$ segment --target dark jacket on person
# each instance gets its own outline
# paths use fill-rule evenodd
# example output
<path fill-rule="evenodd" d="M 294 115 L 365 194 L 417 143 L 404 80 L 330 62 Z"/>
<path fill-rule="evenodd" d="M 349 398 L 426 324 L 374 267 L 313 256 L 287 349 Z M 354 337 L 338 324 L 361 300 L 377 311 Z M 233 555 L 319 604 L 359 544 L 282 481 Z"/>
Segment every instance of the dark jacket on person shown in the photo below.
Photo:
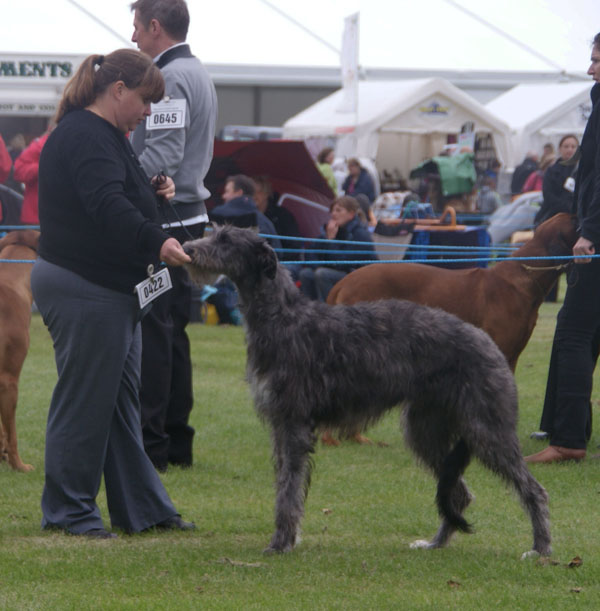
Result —
<path fill-rule="evenodd" d="M 133 294 L 134 286 L 147 277 L 148 264 L 158 265 L 160 249 L 169 236 L 157 223 L 159 217 L 157 197 L 126 136 L 109 122 L 89 110 L 75 110 L 66 114 L 51 133 L 41 152 L 39 168 L 39 212 L 41 231 L 38 254 L 47 261 L 71 271 L 98 285 L 124 293 Z"/>
<path fill-rule="evenodd" d="M 352 187 L 353 176 L 349 174 L 344 181 L 342 189 L 346 195 L 354 196 L 360 193 L 364 194 L 369 198 L 369 202 L 373 202 L 375 199 L 375 190 L 373 182 L 367 170 L 363 168 L 356 180 L 356 181 Z"/>
<path fill-rule="evenodd" d="M 300 257 L 298 253 L 289 252 L 289 250 L 299 249 L 300 245 L 299 241 L 293 240 L 285 240 L 284 237 L 300 237 L 299 227 L 293 214 L 288 210 L 282 206 L 278 206 L 273 202 L 269 202 L 266 210 L 265 215 L 273 224 L 278 235 L 282 236 L 281 243 L 284 253 L 278 253 L 279 259 L 288 261 L 295 260 L 299 260 Z M 284 252 L 287 248 L 288 252 Z"/>
<path fill-rule="evenodd" d="M 585 129 L 581 143 L 581 155 L 576 180 L 575 195 L 576 211 L 579 221 L 580 235 L 593 243 L 596 247 L 600 246 L 600 82 L 592 87 L 591 96 L 593 108 Z"/>
<path fill-rule="evenodd" d="M 246 195 L 236 197 L 221 205 L 214 208 L 209 214 L 209 218 L 218 222 L 231 222 L 231 224 L 236 224 L 234 220 L 237 217 L 245 217 L 254 214 L 258 228 L 260 234 L 276 235 L 277 233 L 273 224 L 264 214 L 259 211 L 253 199 Z M 277 238 L 267 238 L 273 248 L 281 248 L 281 241 Z"/>
<path fill-rule="evenodd" d="M 0 198 L 1 214 L 0 225 L 20 225 L 20 218 L 23 199 L 23 196 L 12 189 L 4 185 L 0 185 Z"/>
<path fill-rule="evenodd" d="M 536 226 L 555 215 L 561 212 L 565 212 L 569 213 L 573 212 L 573 203 L 574 201 L 573 192 L 565 188 L 565 183 L 569 177 L 574 176 L 577 170 L 576 165 L 566 165 L 559 160 L 554 164 L 546 169 L 544 175 L 542 187 L 543 202 L 534 219 L 534 225 Z"/>
<path fill-rule="evenodd" d="M 511 182 L 511 192 L 513 195 L 520 194 L 525 183 L 525 182 L 531 173 L 538 169 L 538 163 L 534 160 L 528 157 L 524 161 L 515 168 Z"/>
<path fill-rule="evenodd" d="M 351 265 L 345 265 L 330 264 L 322 266 L 342 271 L 349 272 L 362 266 L 370 261 L 376 261 L 377 257 L 369 230 L 357 216 L 345 225 L 340 227 L 335 238 L 336 242 L 320 242 L 313 244 L 313 248 L 324 250 L 341 251 L 349 251 L 345 253 L 334 252 L 330 253 L 321 253 L 316 258 L 325 261 L 365 261 L 365 263 L 359 263 Z M 319 238 L 322 239 L 327 238 L 325 226 L 321 231 Z M 361 244 L 343 243 L 346 242 L 368 242 L 371 244 Z M 359 254 L 355 251 L 370 251 L 366 254 Z"/>

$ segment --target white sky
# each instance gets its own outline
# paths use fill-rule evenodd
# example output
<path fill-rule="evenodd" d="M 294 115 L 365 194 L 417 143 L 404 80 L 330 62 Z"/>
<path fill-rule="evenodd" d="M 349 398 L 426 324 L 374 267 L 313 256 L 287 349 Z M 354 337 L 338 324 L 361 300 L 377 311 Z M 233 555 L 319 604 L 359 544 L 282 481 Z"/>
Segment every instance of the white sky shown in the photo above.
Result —
<path fill-rule="evenodd" d="M 360 64 L 370 68 L 432 68 L 460 70 L 503 70 L 554 71 L 553 64 L 568 71 L 585 72 L 589 64 L 591 38 L 600 30 L 600 0 L 267 0 L 188 0 L 191 16 L 189 40 L 193 53 L 206 63 L 312 66 L 339 66 L 339 58 L 334 52 L 268 6 L 269 1 L 334 47 L 341 48 L 344 16 L 360 11 Z M 0 52 L 35 53 L 72 53 L 85 54 L 110 51 L 125 45 L 124 40 L 112 35 L 80 11 L 68 0 L 0 0 Z M 118 33 L 124 39 L 129 40 L 132 32 L 132 17 L 127 0 L 74 0 Z M 547 63 L 521 49 L 452 5 L 457 4 L 477 14 L 511 36 L 524 42 L 548 59 Z"/>

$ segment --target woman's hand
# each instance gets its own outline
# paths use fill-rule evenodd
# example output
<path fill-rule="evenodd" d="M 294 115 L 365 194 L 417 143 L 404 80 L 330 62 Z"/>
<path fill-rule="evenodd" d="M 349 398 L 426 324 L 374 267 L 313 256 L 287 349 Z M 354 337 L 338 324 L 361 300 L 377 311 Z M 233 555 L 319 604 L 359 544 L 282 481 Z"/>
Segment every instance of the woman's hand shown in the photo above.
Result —
<path fill-rule="evenodd" d="M 573 256 L 591 255 L 595 255 L 595 250 L 594 246 L 592 242 L 583 237 L 580 237 L 575 244 L 573 248 Z M 578 264 L 588 263 L 592 260 L 589 258 L 577 258 L 573 261 Z"/>
<path fill-rule="evenodd" d="M 160 251 L 160 260 L 172 266 L 180 266 L 186 263 L 191 262 L 191 258 L 184 251 L 180 243 L 174 238 L 168 238 L 163 244 Z"/>
<path fill-rule="evenodd" d="M 166 200 L 170 200 L 174 197 L 175 193 L 175 185 L 171 177 L 167 176 L 163 174 L 158 174 L 151 179 L 151 183 L 155 190 L 157 195 L 166 199 Z"/>
<path fill-rule="evenodd" d="M 339 228 L 338 224 L 332 219 L 329 219 L 326 226 L 326 238 L 332 240 L 336 238 Z"/>

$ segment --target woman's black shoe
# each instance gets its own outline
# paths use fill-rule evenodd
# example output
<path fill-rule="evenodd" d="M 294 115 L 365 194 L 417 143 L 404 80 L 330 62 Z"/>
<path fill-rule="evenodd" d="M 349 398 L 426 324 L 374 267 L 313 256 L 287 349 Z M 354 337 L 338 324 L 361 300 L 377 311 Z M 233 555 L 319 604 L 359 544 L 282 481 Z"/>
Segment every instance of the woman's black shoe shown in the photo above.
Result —
<path fill-rule="evenodd" d="M 193 530 L 196 528 L 194 522 L 187 522 L 183 520 L 180 515 L 175 515 L 155 525 L 154 528 L 161 530 L 180 530 L 182 531 Z"/>
<path fill-rule="evenodd" d="M 117 538 L 117 535 L 106 530 L 102 528 L 98 528 L 96 529 L 91 529 L 80 534 L 82 536 L 93 539 L 108 539 Z"/>

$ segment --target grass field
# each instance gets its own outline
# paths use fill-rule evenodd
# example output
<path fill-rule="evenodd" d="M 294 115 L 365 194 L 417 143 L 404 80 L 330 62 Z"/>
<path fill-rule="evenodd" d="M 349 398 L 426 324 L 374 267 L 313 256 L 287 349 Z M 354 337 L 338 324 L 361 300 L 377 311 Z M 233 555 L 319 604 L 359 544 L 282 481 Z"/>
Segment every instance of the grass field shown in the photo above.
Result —
<path fill-rule="evenodd" d="M 476 499 L 466 513 L 476 533 L 457 536 L 445 550 L 409 550 L 411 540 L 431 536 L 438 526 L 433 478 L 417 465 L 403 444 L 398 412 L 394 412 L 367 433 L 377 444 L 362 447 L 348 442 L 337 448 L 317 447 L 312 487 L 307 501 L 302 543 L 291 555 L 263 556 L 273 528 L 273 480 L 268 432 L 255 416 L 244 379 L 245 347 L 241 328 L 191 325 L 196 399 L 192 422 L 196 429 L 195 464 L 191 470 L 172 469 L 161 477 L 183 517 L 196 522 L 197 530 L 191 534 L 171 533 L 122 536 L 112 541 L 93 541 L 40 531 L 45 417 L 55 377 L 51 339 L 37 314 L 32 321 L 32 345 L 23 371 L 17 419 L 21 457 L 36 467 L 30 474 L 13 473 L 5 464 L 0 465 L 0 609 L 494 609 L 600 608 L 600 549 L 598 523 L 600 496 L 600 460 L 589 459 L 579 464 L 533 465 L 530 469 L 549 492 L 554 552 L 550 562 L 520 561 L 520 554 L 531 547 L 531 527 L 514 494 L 495 477 L 474 462 L 465 476 Z M 520 401 L 519 437 L 526 455 L 544 447 L 528 437 L 538 427 L 557 304 L 544 304 L 535 333 L 521 358 L 517 373 Z M 592 454 L 600 440 L 595 432 L 589 449 Z M 103 491 L 98 500 L 107 519 Z"/>

